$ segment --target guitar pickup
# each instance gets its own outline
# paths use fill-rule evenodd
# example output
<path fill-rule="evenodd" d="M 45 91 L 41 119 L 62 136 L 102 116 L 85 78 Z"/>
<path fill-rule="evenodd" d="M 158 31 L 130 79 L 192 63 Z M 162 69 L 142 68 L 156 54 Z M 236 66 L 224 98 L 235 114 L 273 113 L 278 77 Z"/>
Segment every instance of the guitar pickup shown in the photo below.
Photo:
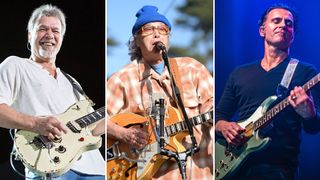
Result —
<path fill-rule="evenodd" d="M 40 149 L 46 148 L 47 149 L 52 149 L 50 148 L 54 147 L 54 145 L 47 137 L 42 135 L 37 135 L 39 136 L 35 136 L 33 140 L 29 143 L 32 144 L 33 144 Z"/>
<path fill-rule="evenodd" d="M 82 128 L 76 123 L 73 123 L 73 121 L 71 121 L 66 124 L 66 125 L 72 132 L 76 133 L 80 133 Z"/>

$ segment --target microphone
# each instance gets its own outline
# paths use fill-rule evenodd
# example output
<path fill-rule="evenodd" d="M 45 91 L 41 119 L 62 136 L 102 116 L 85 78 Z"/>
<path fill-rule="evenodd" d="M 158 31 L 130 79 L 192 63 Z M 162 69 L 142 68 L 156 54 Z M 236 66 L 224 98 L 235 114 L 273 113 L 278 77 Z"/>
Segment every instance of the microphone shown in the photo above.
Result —
<path fill-rule="evenodd" d="M 160 130 L 159 128 L 160 134 L 160 140 L 159 145 L 161 149 L 164 149 L 164 145 L 165 141 L 164 136 L 164 127 L 165 111 L 164 102 L 164 98 L 160 98 L 159 101 L 159 108 L 160 120 L 159 118 L 160 124 L 159 122 L 160 126 Z"/>
<path fill-rule="evenodd" d="M 168 60 L 167 51 L 165 45 L 160 41 L 156 42 L 155 43 L 155 48 L 156 46 L 157 50 L 162 51 L 162 57 L 164 61 L 166 67 L 167 66 L 169 69 L 169 64 Z"/>
<path fill-rule="evenodd" d="M 166 52 L 166 48 L 164 44 L 160 41 L 159 41 L 155 43 L 157 45 L 155 45 L 158 50 L 161 50 Z"/>

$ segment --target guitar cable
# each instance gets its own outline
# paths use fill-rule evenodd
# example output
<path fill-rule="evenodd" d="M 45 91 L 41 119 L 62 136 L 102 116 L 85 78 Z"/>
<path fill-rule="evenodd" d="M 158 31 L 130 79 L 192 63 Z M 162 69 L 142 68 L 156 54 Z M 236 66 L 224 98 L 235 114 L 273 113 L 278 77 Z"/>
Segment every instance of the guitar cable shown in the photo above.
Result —
<path fill-rule="evenodd" d="M 29 179 L 34 179 L 29 177 L 28 177 L 23 174 L 17 170 L 13 162 L 14 158 L 13 156 L 15 156 L 15 160 L 18 160 L 19 157 L 17 156 L 19 156 L 16 151 L 15 146 L 15 140 L 14 142 L 15 134 L 15 129 L 9 129 L 9 133 L 11 138 L 13 142 L 12 151 L 11 149 L 10 158 L 10 164 L 12 168 L 15 172 L 15 173 L 24 178 Z"/>
<path fill-rule="evenodd" d="M 11 149 L 10 158 L 10 164 L 12 168 L 15 172 L 16 173 L 20 176 L 24 178 L 30 179 L 32 179 L 27 177 L 17 170 L 13 162 L 14 157 L 13 157 L 14 155 L 16 159 L 17 157 L 18 156 L 16 151 L 15 148 L 15 143 L 14 139 L 15 135 L 15 129 L 9 129 L 9 133 L 11 138 L 13 142 L 12 151 Z"/>

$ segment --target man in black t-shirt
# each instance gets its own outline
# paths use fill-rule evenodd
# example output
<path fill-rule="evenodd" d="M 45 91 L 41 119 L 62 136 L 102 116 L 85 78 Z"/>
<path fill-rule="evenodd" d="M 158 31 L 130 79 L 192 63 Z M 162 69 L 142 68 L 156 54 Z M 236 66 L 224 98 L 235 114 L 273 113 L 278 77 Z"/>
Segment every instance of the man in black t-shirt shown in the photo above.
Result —
<path fill-rule="evenodd" d="M 255 111 L 265 99 L 275 94 L 278 84 L 280 83 L 290 59 L 289 53 L 291 45 L 293 41 L 297 24 L 297 17 L 294 11 L 290 8 L 284 5 L 278 4 L 267 9 L 259 21 L 259 32 L 264 41 L 264 55 L 261 60 L 239 67 L 232 72 L 228 80 L 221 98 L 216 108 L 216 122 L 215 127 L 217 138 L 223 138 L 231 145 L 240 147 L 248 141 L 244 136 L 245 127 L 238 125 L 240 123 L 232 122 L 232 118 L 237 111 L 241 120 L 245 120 L 252 116 Z M 294 179 L 298 163 L 298 159 L 300 144 L 300 135 L 302 127 L 307 133 L 316 133 L 320 131 L 320 118 L 319 114 L 320 96 L 320 89 L 318 85 L 314 87 L 311 91 L 306 92 L 301 86 L 317 74 L 316 69 L 310 64 L 299 62 L 297 66 L 291 81 L 288 92 L 285 97 L 288 96 L 288 107 L 282 110 L 276 116 L 272 118 L 272 124 L 271 128 L 263 128 L 262 136 L 271 138 L 271 143 L 264 149 L 251 154 L 230 178 L 239 179 Z"/>

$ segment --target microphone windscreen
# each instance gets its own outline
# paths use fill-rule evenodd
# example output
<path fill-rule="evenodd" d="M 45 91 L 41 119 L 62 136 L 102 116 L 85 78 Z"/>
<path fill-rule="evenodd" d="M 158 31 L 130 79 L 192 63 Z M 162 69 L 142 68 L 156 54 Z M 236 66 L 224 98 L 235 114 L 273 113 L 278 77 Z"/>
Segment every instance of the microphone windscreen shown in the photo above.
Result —
<path fill-rule="evenodd" d="M 162 50 L 165 51 L 166 49 L 165 45 L 160 41 L 158 42 L 156 42 L 156 47 L 158 50 Z"/>

